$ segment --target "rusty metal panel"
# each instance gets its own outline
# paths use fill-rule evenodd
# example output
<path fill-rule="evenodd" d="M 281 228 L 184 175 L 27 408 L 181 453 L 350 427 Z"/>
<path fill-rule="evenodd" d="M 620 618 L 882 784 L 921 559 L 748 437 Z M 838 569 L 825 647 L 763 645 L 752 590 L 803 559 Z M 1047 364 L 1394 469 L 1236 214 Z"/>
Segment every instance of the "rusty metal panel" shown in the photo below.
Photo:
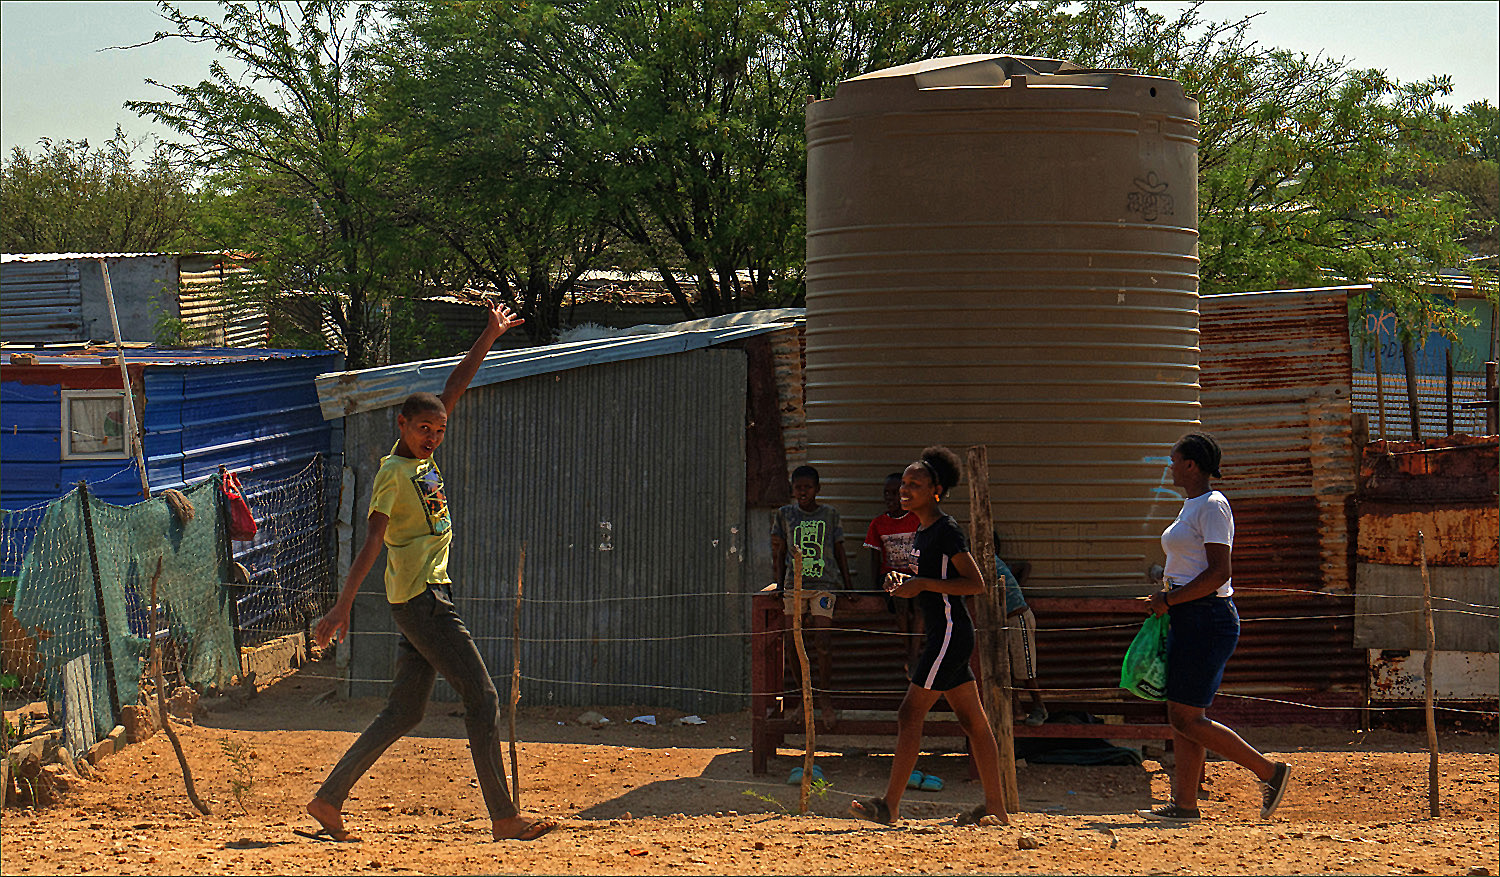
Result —
<path fill-rule="evenodd" d="M 799 321 L 793 326 L 772 332 L 769 336 L 774 360 L 774 373 L 781 413 L 781 428 L 788 467 L 793 468 L 807 463 L 807 424 L 804 404 L 805 322 Z"/>
<path fill-rule="evenodd" d="M 1426 649 L 1426 638 L 1422 603 L 1423 588 L 1420 567 L 1361 563 L 1357 566 L 1355 610 L 1356 618 L 1354 644 L 1361 648 L 1384 649 Z M 1494 652 L 1500 649 L 1497 621 L 1500 617 L 1496 570 L 1492 567 L 1429 567 L 1428 574 L 1433 601 L 1435 641 L 1441 649 Z"/>
<path fill-rule="evenodd" d="M 1217 437 L 1224 451 L 1224 477 L 1219 483 L 1236 512 L 1235 586 L 1272 586 L 1344 591 L 1349 589 L 1349 533 L 1346 504 L 1355 487 L 1351 397 L 1352 367 L 1347 325 L 1347 295 L 1368 287 L 1335 287 L 1206 296 L 1200 300 L 1202 424 Z"/>
<path fill-rule="evenodd" d="M 1435 699 L 1495 702 L 1500 688 L 1500 654 L 1488 652 L 1433 650 L 1433 692 Z M 1368 653 L 1370 673 L 1369 683 L 1370 699 L 1376 701 L 1425 699 L 1425 653 L 1420 651 L 1371 649 Z"/>
<path fill-rule="evenodd" d="M 1385 502 L 1359 502 L 1357 558 L 1360 562 L 1399 565 L 1415 565 L 1420 563 L 1418 533 L 1425 537 L 1427 564 L 1435 566 L 1484 566 L 1493 569 L 1500 563 L 1500 509 L 1492 503 L 1457 503 L 1444 507 L 1415 507 L 1409 504 Z"/>
<path fill-rule="evenodd" d="M 1237 591 L 1235 601 L 1241 617 L 1242 632 L 1237 650 L 1229 662 L 1221 692 L 1231 694 L 1280 696 L 1303 703 L 1322 703 L 1331 696 L 1342 701 L 1362 691 L 1366 669 L 1363 653 L 1353 648 L 1353 620 L 1348 596 Z M 1125 598 L 1080 600 L 1042 597 L 1029 599 L 1038 623 L 1038 677 L 1044 689 L 1081 688 L 1117 689 L 1121 659 L 1145 616 L 1137 600 Z"/>
<path fill-rule="evenodd" d="M 1397 502 L 1447 505 L 1469 502 L 1495 504 L 1497 499 L 1497 477 L 1500 473 L 1500 439 L 1494 436 L 1452 436 L 1422 441 L 1375 441 L 1365 446 L 1360 460 L 1359 493 L 1361 500 L 1385 500 Z"/>

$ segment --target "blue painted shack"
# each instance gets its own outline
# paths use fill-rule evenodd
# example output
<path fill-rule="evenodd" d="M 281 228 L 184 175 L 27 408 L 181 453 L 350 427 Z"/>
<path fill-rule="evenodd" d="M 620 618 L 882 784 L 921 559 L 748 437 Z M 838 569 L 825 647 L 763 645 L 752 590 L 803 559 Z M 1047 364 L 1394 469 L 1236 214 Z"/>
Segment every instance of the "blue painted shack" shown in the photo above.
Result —
<path fill-rule="evenodd" d="M 314 377 L 342 368 L 342 354 L 338 352 L 217 348 L 168 349 L 127 345 L 125 359 L 151 492 L 177 488 L 215 474 L 221 465 L 238 474 L 262 526 L 254 541 L 235 543 L 234 556 L 251 571 L 251 583 L 239 598 L 240 625 L 247 644 L 296 626 L 288 608 L 305 604 L 307 595 L 328 589 L 333 573 L 333 525 L 343 444 L 342 423 L 321 418 Z M 85 481 L 96 497 L 121 506 L 141 501 L 143 494 L 139 468 L 126 441 L 121 372 L 113 348 L 88 346 L 18 348 L 7 344 L 0 368 L 0 508 L 12 511 L 48 503 Z M 8 517 L 2 575 L 14 575 L 39 515 Z"/>

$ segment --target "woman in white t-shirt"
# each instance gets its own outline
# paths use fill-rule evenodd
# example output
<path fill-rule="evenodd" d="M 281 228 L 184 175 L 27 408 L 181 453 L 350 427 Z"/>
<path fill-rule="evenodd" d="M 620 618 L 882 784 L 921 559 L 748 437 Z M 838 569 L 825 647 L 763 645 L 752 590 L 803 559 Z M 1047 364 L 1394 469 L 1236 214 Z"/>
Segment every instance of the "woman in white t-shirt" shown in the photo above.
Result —
<path fill-rule="evenodd" d="M 1234 519 L 1226 496 L 1211 487 L 1210 480 L 1220 476 L 1221 451 L 1212 436 L 1194 432 L 1178 440 L 1170 455 L 1173 485 L 1182 488 L 1186 496 L 1181 512 L 1162 534 L 1161 542 L 1166 555 L 1166 588 L 1144 599 L 1151 614 L 1170 613 L 1166 693 L 1175 757 L 1171 802 L 1138 812 L 1148 818 L 1178 822 L 1198 821 L 1197 797 L 1207 750 L 1211 750 L 1252 771 L 1263 784 L 1261 819 L 1270 819 L 1288 786 L 1290 765 L 1270 761 L 1230 729 L 1204 715 L 1218 688 L 1228 659 L 1235 649 L 1239 635 L 1239 619 L 1232 597 L 1231 571 Z"/>

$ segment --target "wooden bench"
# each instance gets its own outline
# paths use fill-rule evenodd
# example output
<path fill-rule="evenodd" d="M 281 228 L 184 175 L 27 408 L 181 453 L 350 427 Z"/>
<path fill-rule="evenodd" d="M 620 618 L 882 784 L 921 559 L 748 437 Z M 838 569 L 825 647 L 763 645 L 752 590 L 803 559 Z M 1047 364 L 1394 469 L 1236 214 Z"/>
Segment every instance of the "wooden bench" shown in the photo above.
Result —
<path fill-rule="evenodd" d="M 905 668 L 915 632 L 904 629 L 904 618 L 891 612 L 883 593 L 839 593 L 831 635 L 833 703 L 843 716 L 831 732 L 817 725 L 818 738 L 858 735 L 896 736 L 895 714 L 908 685 Z M 791 644 L 791 619 L 784 613 L 782 595 L 770 586 L 752 597 L 751 650 L 752 772 L 766 774 L 769 759 L 788 735 L 799 736 L 805 731 L 801 716 L 792 717 L 801 700 L 794 649 Z M 1068 724 L 1054 722 L 1039 726 L 1013 725 L 1014 736 L 1028 738 L 1117 739 L 1171 739 L 1171 730 L 1165 719 L 1165 704 L 1142 701 L 1126 693 L 1092 689 L 1069 698 L 1055 692 L 1043 692 L 1049 710 L 1054 714 L 1067 710 L 1121 718 L 1119 724 Z M 951 713 L 933 711 L 924 725 L 924 736 L 963 737 L 963 731 Z M 810 626 L 803 631 L 810 662 L 817 667 Z M 1043 657 L 1042 686 L 1048 685 Z M 972 661 L 977 679 L 980 670 L 976 657 Z"/>

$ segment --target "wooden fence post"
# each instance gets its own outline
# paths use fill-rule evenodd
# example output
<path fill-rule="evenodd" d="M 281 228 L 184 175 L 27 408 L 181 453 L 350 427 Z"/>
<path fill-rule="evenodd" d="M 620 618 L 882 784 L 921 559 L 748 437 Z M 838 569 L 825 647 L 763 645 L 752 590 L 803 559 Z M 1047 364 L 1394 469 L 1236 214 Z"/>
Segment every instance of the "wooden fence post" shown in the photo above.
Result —
<path fill-rule="evenodd" d="M 524 541 L 520 551 L 517 576 L 512 638 L 513 666 L 509 711 L 509 748 L 511 768 L 512 801 L 518 809 L 520 805 L 519 790 L 519 778 L 517 750 L 516 716 L 520 695 L 520 643 L 523 579 L 526 550 Z"/>
<path fill-rule="evenodd" d="M 987 447 L 979 445 L 968 448 L 966 461 L 970 498 L 970 535 L 971 547 L 987 590 L 975 600 L 977 637 L 984 683 L 982 693 L 988 702 L 988 714 L 999 748 L 1001 778 L 1007 812 L 1019 812 L 1019 797 L 1013 729 L 1012 684 L 1003 596 L 996 583 L 991 504 L 989 496 Z"/>
<path fill-rule="evenodd" d="M 1435 640 L 1430 581 L 1425 556 L 1425 534 L 1419 529 L 1418 534 L 1424 605 L 1423 612 L 1426 641 L 1426 651 L 1424 661 L 1425 715 L 1429 754 L 1428 799 L 1430 816 L 1437 817 L 1440 811 L 1438 785 L 1438 739 L 1436 730 L 1434 708 L 1434 654 Z"/>
<path fill-rule="evenodd" d="M 803 768 L 799 794 L 799 813 L 805 815 L 808 811 L 816 747 L 816 737 L 812 689 L 810 677 L 810 663 L 805 647 L 802 622 L 803 606 L 803 559 L 800 545 L 793 544 L 790 550 L 793 569 L 793 585 L 794 609 L 792 613 L 794 647 L 796 651 L 801 673 L 802 712 L 804 723 L 804 745 Z M 821 680 L 826 687 L 829 680 Z"/>

